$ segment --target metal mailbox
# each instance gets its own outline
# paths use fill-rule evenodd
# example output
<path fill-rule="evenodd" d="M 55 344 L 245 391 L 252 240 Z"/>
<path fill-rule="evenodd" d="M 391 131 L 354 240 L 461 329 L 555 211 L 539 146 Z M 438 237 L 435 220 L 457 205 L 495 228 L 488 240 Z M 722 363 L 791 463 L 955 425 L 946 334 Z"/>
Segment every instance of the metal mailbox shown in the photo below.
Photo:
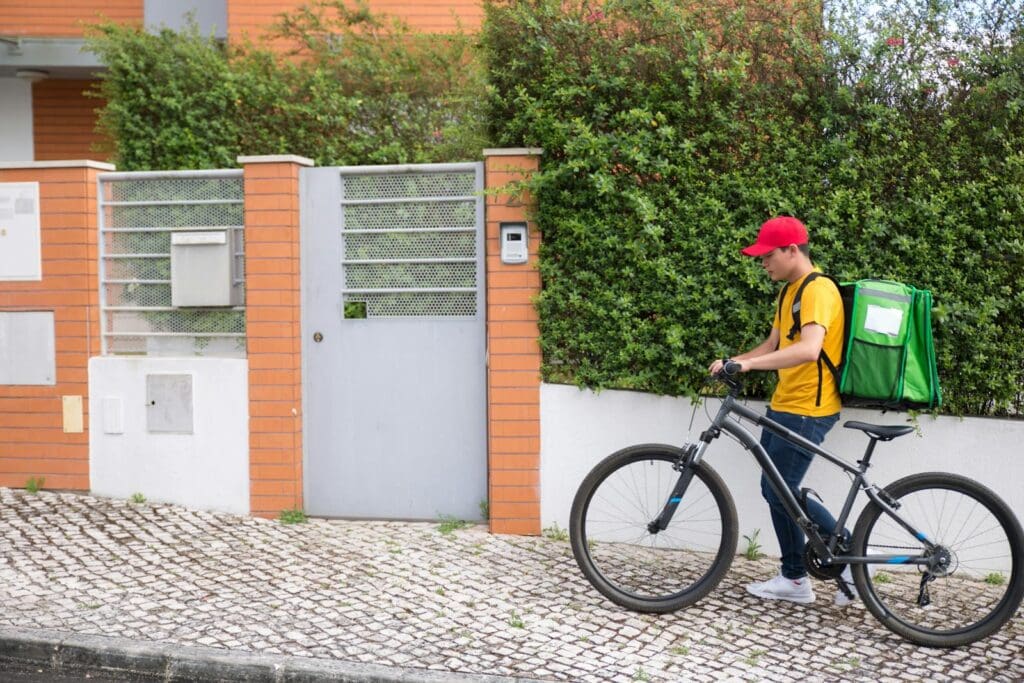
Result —
<path fill-rule="evenodd" d="M 206 230 L 190 232 L 176 232 L 171 234 L 171 265 L 172 307 L 214 307 L 235 305 L 233 293 L 233 256 L 228 233 L 224 230 Z"/>

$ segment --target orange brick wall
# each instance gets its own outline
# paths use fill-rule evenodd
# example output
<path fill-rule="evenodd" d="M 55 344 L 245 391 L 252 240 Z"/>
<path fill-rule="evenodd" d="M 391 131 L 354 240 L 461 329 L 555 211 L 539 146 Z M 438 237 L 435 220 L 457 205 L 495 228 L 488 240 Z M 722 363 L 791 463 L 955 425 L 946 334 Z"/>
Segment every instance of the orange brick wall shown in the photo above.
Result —
<path fill-rule="evenodd" d="M 109 155 L 94 148 L 106 140 L 95 131 L 96 119 L 95 111 L 103 107 L 104 101 L 84 95 L 84 91 L 93 87 L 94 82 L 86 80 L 43 80 L 33 84 L 32 93 L 34 153 L 35 160 L 96 159 L 106 160 Z"/>
<path fill-rule="evenodd" d="M 45 477 L 45 488 L 88 490 L 88 358 L 100 352 L 98 301 L 96 176 L 100 169 L 84 164 L 71 167 L 33 167 L 0 169 L 0 182 L 40 182 L 40 196 L 43 279 L 38 282 L 0 282 L 0 311 L 53 311 L 55 320 L 57 383 L 53 386 L 0 386 L 0 486 L 24 487 L 30 477 Z M 83 396 L 84 432 L 64 434 L 62 397 L 66 395 Z"/>
<path fill-rule="evenodd" d="M 54 37 L 79 37 L 83 35 L 83 24 L 107 19 L 119 22 L 142 21 L 144 12 L 144 0 L 96 0 L 89 2 L 58 0 L 39 0 L 34 2 L 26 0 L 6 0 L 0 4 L 0 35 Z"/>
<path fill-rule="evenodd" d="M 301 320 L 299 241 L 299 168 L 313 163 L 297 157 L 240 157 L 244 170 L 245 218 L 246 322 L 248 342 L 249 386 L 250 498 L 252 515 L 275 517 L 283 510 L 303 508 L 302 447 Z"/>
<path fill-rule="evenodd" d="M 499 222 L 527 220 L 529 198 L 489 193 L 486 200 L 487 316 L 489 361 L 488 366 L 488 440 L 490 527 L 494 533 L 540 534 L 540 359 L 538 319 L 533 300 L 540 291 L 540 276 L 536 266 L 540 235 L 531 229 L 528 240 L 530 258 L 527 264 L 505 265 L 499 258 Z M 487 150 L 485 154 L 485 183 L 489 191 L 522 179 L 539 167 L 539 154 L 526 150 Z"/>
<path fill-rule="evenodd" d="M 477 31 L 483 20 L 483 0 L 457 0 L 421 2 L 411 2 L 407 0 L 369 0 L 368 5 L 372 11 L 396 17 L 405 21 L 413 30 L 434 33 L 453 31 L 459 21 L 466 32 Z M 274 23 L 279 15 L 305 4 L 308 0 L 228 0 L 228 34 L 230 42 L 239 40 L 246 36 L 254 40 L 261 36 L 268 26 Z"/>

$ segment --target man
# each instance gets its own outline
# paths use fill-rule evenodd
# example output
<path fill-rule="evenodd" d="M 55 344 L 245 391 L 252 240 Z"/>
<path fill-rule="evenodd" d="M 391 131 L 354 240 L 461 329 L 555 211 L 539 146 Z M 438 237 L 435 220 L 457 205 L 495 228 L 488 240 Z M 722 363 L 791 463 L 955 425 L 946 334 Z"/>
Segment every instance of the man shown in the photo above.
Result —
<path fill-rule="evenodd" d="M 838 420 L 841 407 L 840 397 L 832 372 L 819 360 L 822 350 L 837 365 L 841 359 L 844 330 L 843 302 L 834 283 L 826 277 L 813 278 L 802 291 L 799 310 L 800 328 L 795 330 L 793 306 L 796 296 L 808 275 L 819 270 L 811 263 L 807 230 L 797 218 L 781 216 L 762 223 L 755 243 L 741 251 L 744 255 L 759 258 L 770 279 L 788 283 L 775 307 L 773 324 L 768 338 L 751 350 L 731 359 L 740 363 L 742 372 L 757 370 L 778 370 L 779 380 L 766 416 L 819 445 Z M 761 476 L 762 494 L 768 503 L 781 552 L 781 566 L 779 575 L 767 581 L 749 584 L 746 588 L 749 593 L 762 598 L 812 604 L 815 598 L 803 559 L 805 540 L 802 530 L 790 519 L 766 478 Z M 763 430 L 760 442 L 788 485 L 796 492 L 814 456 Z M 808 514 L 821 527 L 831 531 L 836 524 L 832 515 L 816 501 L 807 499 Z M 844 606 L 851 601 L 841 589 L 836 595 L 836 604 Z M 713 375 L 721 370 L 723 361 L 717 360 L 708 368 Z M 848 567 L 842 576 L 852 590 L 852 580 Z"/>

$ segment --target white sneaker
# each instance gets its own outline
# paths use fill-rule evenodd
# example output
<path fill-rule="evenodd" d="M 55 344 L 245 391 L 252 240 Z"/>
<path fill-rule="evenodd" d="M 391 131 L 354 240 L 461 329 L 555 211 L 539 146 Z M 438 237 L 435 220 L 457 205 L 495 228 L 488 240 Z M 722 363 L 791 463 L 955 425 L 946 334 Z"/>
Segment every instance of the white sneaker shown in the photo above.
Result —
<path fill-rule="evenodd" d="M 841 588 L 836 591 L 834 600 L 834 604 L 838 607 L 846 607 L 859 599 L 859 595 L 854 583 L 850 564 L 844 568 L 839 580 L 843 581 L 853 595 L 853 598 L 847 596 L 845 592 Z M 877 570 L 876 565 L 870 564 L 867 565 L 869 580 L 874 576 Z"/>
<path fill-rule="evenodd" d="M 804 577 L 800 579 L 788 579 L 780 574 L 768 581 L 752 583 L 746 586 L 747 592 L 759 598 L 774 600 L 783 600 L 803 604 L 814 603 L 815 597 L 809 577 Z"/>

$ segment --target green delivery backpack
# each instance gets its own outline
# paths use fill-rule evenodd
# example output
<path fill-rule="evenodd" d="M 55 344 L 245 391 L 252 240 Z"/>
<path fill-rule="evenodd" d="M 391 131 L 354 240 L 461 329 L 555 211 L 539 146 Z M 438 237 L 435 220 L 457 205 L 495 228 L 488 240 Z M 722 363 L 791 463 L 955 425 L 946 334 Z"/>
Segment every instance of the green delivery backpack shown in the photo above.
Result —
<path fill-rule="evenodd" d="M 845 337 L 841 362 L 837 364 L 822 351 L 819 361 L 819 403 L 822 367 L 826 366 L 836 379 L 844 405 L 890 409 L 933 408 L 941 405 L 941 391 L 938 378 L 931 322 L 932 297 L 930 292 L 897 282 L 873 280 L 840 283 L 830 276 L 812 272 L 803 282 L 794 299 L 793 314 L 794 325 L 788 335 L 791 340 L 800 328 L 799 308 L 802 291 L 810 281 L 820 276 L 827 277 L 836 283 L 843 301 L 845 317 Z M 780 306 L 785 293 L 785 288 L 779 298 Z"/>

